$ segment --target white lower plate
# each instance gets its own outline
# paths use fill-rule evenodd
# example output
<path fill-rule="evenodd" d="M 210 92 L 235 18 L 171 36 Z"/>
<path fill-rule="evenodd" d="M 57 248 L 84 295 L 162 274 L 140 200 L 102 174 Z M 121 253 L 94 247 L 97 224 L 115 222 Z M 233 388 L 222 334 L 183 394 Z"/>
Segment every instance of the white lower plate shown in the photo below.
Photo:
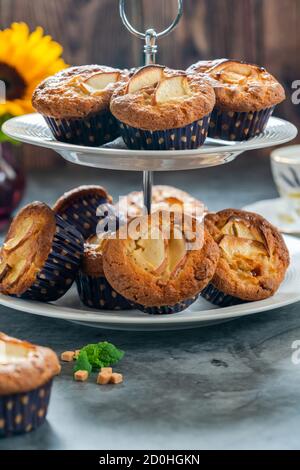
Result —
<path fill-rule="evenodd" d="M 257 213 L 264 217 L 271 223 L 279 230 L 283 233 L 294 235 L 300 235 L 300 217 L 292 216 L 292 212 L 288 206 L 288 204 L 285 200 L 281 198 L 276 198 L 278 199 L 263 200 L 244 207 L 244 210 Z"/>
<path fill-rule="evenodd" d="M 252 314 L 271 310 L 286 306 L 300 301 L 300 240 L 286 235 L 285 239 L 291 255 L 291 264 L 284 282 L 274 297 L 263 301 L 255 302 L 232 307 L 218 308 L 201 298 L 187 310 L 178 314 L 157 316 L 152 316 L 135 310 L 118 312 L 108 311 L 98 311 L 86 308 L 80 304 L 77 294 L 74 288 L 60 300 L 54 303 L 42 303 L 22 300 L 0 295 L 0 304 L 16 310 L 37 315 L 73 321 L 93 327 L 123 330 L 140 330 L 144 331 L 186 329 L 199 327 L 230 320 Z"/>

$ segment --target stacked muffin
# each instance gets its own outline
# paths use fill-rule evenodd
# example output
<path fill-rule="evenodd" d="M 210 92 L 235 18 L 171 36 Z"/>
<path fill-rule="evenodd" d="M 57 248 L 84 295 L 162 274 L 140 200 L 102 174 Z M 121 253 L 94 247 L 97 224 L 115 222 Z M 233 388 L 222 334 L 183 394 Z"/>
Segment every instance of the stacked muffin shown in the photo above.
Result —
<path fill-rule="evenodd" d="M 276 105 L 285 100 L 285 92 L 279 82 L 262 67 L 242 62 L 224 59 L 209 61 L 201 61 L 189 67 L 186 72 L 172 69 L 159 65 L 146 66 L 132 71 L 115 69 L 107 66 L 91 65 L 69 68 L 42 82 L 34 92 L 32 101 L 35 109 L 42 114 L 56 139 L 71 144 L 87 146 L 98 146 L 108 143 L 121 135 L 128 148 L 136 150 L 175 150 L 196 149 L 203 145 L 207 137 L 236 141 L 247 140 L 263 132 Z"/>
<path fill-rule="evenodd" d="M 115 120 L 109 110 L 111 96 L 121 80 L 127 80 L 128 72 L 109 67 L 94 65 L 90 65 L 70 68 L 62 71 L 42 82 L 35 90 L 32 99 L 33 107 L 43 115 L 55 138 L 60 141 L 83 146 L 100 146 L 115 139 L 118 135 L 118 128 Z"/>
<path fill-rule="evenodd" d="M 148 313 L 174 313 L 185 309 L 201 295 L 220 306 L 267 298 L 276 292 L 284 278 L 289 262 L 288 251 L 279 232 L 259 216 L 229 209 L 214 215 L 208 214 L 203 204 L 184 192 L 172 187 L 160 186 L 153 188 L 153 214 L 143 215 L 142 193 L 132 192 L 115 205 L 107 191 L 101 186 L 83 186 L 66 193 L 57 201 L 52 209 L 40 202 L 30 204 L 19 213 L 12 224 L 0 253 L 0 292 L 32 300 L 53 301 L 64 295 L 75 280 L 82 303 L 92 308 L 113 310 L 135 307 Z M 231 140 L 243 140 L 262 133 L 275 106 L 286 98 L 282 86 L 264 69 L 254 65 L 225 59 L 213 61 L 200 61 L 184 72 L 157 65 L 146 66 L 131 72 L 95 65 L 69 68 L 44 81 L 33 93 L 33 106 L 44 116 L 56 139 L 72 144 L 92 146 L 102 145 L 121 135 L 129 148 L 137 150 L 164 150 L 193 149 L 203 145 L 207 136 Z"/>
<path fill-rule="evenodd" d="M 265 68 L 243 62 L 225 59 L 220 59 L 213 61 L 201 61 L 188 68 L 188 72 L 198 74 L 204 78 L 213 86 L 216 97 L 216 104 L 211 117 L 210 127 L 208 135 L 212 138 L 236 141 L 247 140 L 256 136 L 264 131 L 276 105 L 285 100 L 285 92 L 283 87 L 272 75 L 267 72 Z"/>
<path fill-rule="evenodd" d="M 186 192 L 172 186 L 160 185 L 154 185 L 152 188 L 152 212 L 167 210 L 171 207 L 173 211 L 186 213 L 195 218 L 202 220 L 207 212 L 207 209 L 203 203 Z M 144 211 L 144 196 L 142 191 L 134 191 L 120 198 L 119 202 L 116 206 L 117 211 L 121 215 L 123 219 L 129 220 L 143 215 Z"/>
<path fill-rule="evenodd" d="M 67 292 L 75 280 L 80 299 L 86 307 L 102 310 L 124 310 L 135 308 L 150 314 L 167 314 L 183 311 L 193 303 L 200 294 L 215 305 L 224 306 L 265 299 L 275 294 L 284 279 L 289 263 L 289 254 L 283 239 L 279 232 L 263 218 L 255 214 L 229 209 L 216 214 L 204 214 L 203 204 L 188 194 L 176 188 L 160 186 L 154 188 L 153 197 L 155 202 L 152 215 L 142 215 L 140 193 L 131 193 L 123 199 L 128 202 L 129 214 L 125 214 L 123 203 L 114 206 L 111 196 L 101 186 L 78 187 L 60 197 L 52 209 L 45 204 L 38 202 L 26 206 L 14 219 L 0 253 L 0 293 L 45 302 L 57 300 Z M 118 217 L 119 208 L 123 213 Z"/>

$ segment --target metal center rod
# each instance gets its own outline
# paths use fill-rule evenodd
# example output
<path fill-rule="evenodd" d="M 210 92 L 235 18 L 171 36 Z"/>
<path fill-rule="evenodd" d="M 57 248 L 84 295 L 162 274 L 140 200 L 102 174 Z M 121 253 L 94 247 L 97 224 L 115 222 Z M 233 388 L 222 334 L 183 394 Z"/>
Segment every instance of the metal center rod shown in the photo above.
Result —
<path fill-rule="evenodd" d="M 149 29 L 144 33 L 137 31 L 129 22 L 125 12 L 125 0 L 119 0 L 119 6 L 120 16 L 124 25 L 131 33 L 140 38 L 145 40 L 144 52 L 145 54 L 145 65 L 156 64 L 157 45 L 156 44 L 157 38 L 163 37 L 170 33 L 178 24 L 183 12 L 183 0 L 177 0 L 178 6 L 178 12 L 176 17 L 172 24 L 162 32 L 158 33 L 153 29 Z M 153 171 L 143 171 L 143 185 L 144 203 L 144 207 L 148 214 L 151 214 L 152 194 L 152 188 L 154 179 L 154 175 Z"/>
<path fill-rule="evenodd" d="M 145 65 L 155 64 L 156 60 L 157 47 L 156 43 L 157 35 L 153 29 L 146 30 L 145 39 L 145 44 L 144 48 L 145 58 Z M 143 171 L 143 190 L 144 204 L 144 208 L 147 214 L 151 214 L 152 198 L 152 188 L 154 180 L 154 171 Z"/>

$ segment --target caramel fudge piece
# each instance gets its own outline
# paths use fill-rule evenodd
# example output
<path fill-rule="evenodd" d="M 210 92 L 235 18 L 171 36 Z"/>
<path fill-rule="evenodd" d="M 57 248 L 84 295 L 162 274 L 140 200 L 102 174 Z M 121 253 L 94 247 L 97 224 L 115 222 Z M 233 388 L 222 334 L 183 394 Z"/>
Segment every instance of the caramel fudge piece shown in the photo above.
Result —
<path fill-rule="evenodd" d="M 99 374 L 98 375 L 97 380 L 97 384 L 101 385 L 105 385 L 109 383 L 111 379 L 112 375 L 112 369 L 110 368 L 103 368 Z M 103 369 L 110 369 L 110 371 L 103 371 Z"/>
<path fill-rule="evenodd" d="M 83 382 L 87 380 L 89 375 L 87 371 L 83 370 L 79 370 L 74 373 L 74 379 L 77 381 Z"/>
<path fill-rule="evenodd" d="M 114 384 L 118 384 L 123 382 L 123 375 L 119 373 L 114 373 L 111 375 L 110 382 L 110 383 Z"/>
<path fill-rule="evenodd" d="M 61 354 L 61 360 L 65 362 L 70 362 L 74 360 L 75 352 L 73 351 L 66 351 Z"/>

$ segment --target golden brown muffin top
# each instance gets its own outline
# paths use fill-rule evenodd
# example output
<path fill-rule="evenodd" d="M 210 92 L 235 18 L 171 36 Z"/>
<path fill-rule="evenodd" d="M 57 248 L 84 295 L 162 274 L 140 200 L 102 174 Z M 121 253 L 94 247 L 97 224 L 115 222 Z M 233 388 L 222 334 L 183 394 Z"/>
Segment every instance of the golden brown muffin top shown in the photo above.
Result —
<path fill-rule="evenodd" d="M 157 65 L 150 65 L 137 70 L 127 83 L 122 84 L 114 91 L 111 101 L 110 108 L 113 115 L 120 121 L 135 128 L 153 131 L 184 127 L 211 113 L 215 103 L 215 95 L 212 87 L 197 74 L 188 74 L 182 71 L 173 70 Z"/>
<path fill-rule="evenodd" d="M 22 209 L 12 222 L 4 243 L 0 251 L 0 292 L 6 294 L 12 294 L 19 295 L 25 292 L 34 282 L 39 272 L 47 259 L 51 249 L 56 227 L 55 215 L 51 209 L 45 204 L 39 202 L 35 202 Z"/>
<path fill-rule="evenodd" d="M 213 277 L 219 258 L 219 250 L 217 245 L 209 234 L 200 223 L 188 216 L 184 217 L 184 226 L 182 214 L 163 211 L 151 215 L 137 218 L 130 222 L 129 226 L 140 227 L 136 234 L 129 232 L 126 239 L 122 237 L 123 226 L 117 234 L 117 238 L 107 240 L 103 254 L 103 265 L 106 278 L 113 288 L 123 296 L 131 301 L 148 307 L 157 306 L 172 306 L 180 302 L 195 297 L 209 282 Z"/>
<path fill-rule="evenodd" d="M 229 59 L 222 58 L 224 59 L 204 60 L 198 61 L 198 62 L 190 66 L 187 70 L 188 73 L 203 73 L 215 66 L 223 62 L 225 62 Z"/>
<path fill-rule="evenodd" d="M 265 68 L 255 65 L 237 61 L 225 59 L 221 59 L 213 61 L 201 61 L 191 66 L 188 70 L 189 72 L 198 73 L 208 79 L 208 81 L 214 88 L 216 96 L 216 107 L 223 110 L 238 112 L 252 112 L 261 110 L 272 107 L 284 101 L 285 97 L 285 92 L 283 87 Z"/>
<path fill-rule="evenodd" d="M 24 393 L 31 391 L 42 386 L 52 379 L 55 375 L 59 374 L 61 368 L 56 354 L 50 349 L 33 345 L 33 344 L 10 337 L 0 332 L 0 396 L 13 394 Z"/>
<path fill-rule="evenodd" d="M 256 214 L 233 209 L 228 209 L 215 214 L 206 215 L 205 222 L 206 227 L 220 247 L 220 259 L 212 283 L 222 292 L 246 301 L 253 301 L 265 299 L 271 296 L 276 292 L 283 280 L 289 264 L 289 253 L 282 236 L 275 227 L 274 227 L 262 217 Z"/>
<path fill-rule="evenodd" d="M 192 216 L 197 217 L 200 219 L 204 216 L 207 211 L 203 203 L 186 192 L 172 186 L 160 185 L 155 185 L 152 189 L 152 212 L 156 212 L 160 210 L 170 210 L 182 212 L 183 211 Z M 143 215 L 144 198 L 142 191 L 134 191 L 121 198 L 119 202 L 116 206 L 121 215 L 125 215 L 130 220 L 133 218 Z"/>
<path fill-rule="evenodd" d="M 93 114 L 108 111 L 111 97 L 113 92 L 120 81 L 126 81 L 128 76 L 128 72 L 106 66 L 94 65 L 72 67 L 64 70 L 44 80 L 36 89 L 33 94 L 32 101 L 33 107 L 40 113 L 48 117 L 61 118 L 83 118 Z"/>

